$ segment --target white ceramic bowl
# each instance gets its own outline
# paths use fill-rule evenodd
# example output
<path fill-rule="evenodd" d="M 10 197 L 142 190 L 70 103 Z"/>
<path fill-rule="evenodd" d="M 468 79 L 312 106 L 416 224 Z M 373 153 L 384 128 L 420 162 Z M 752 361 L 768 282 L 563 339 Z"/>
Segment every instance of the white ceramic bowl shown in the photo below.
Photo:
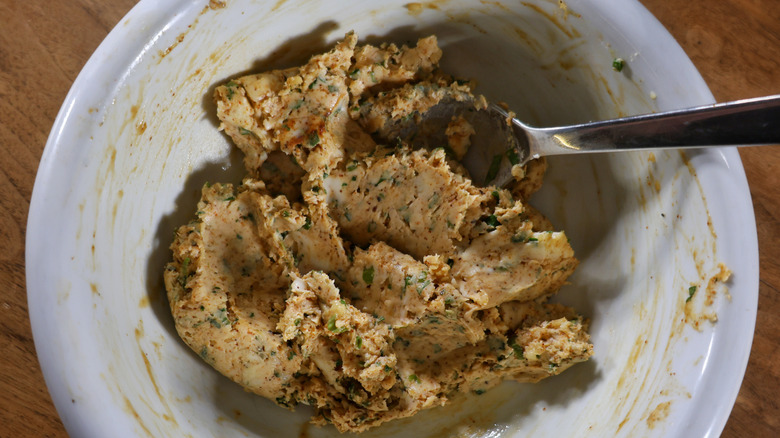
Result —
<path fill-rule="evenodd" d="M 480 91 L 490 99 L 506 101 L 525 121 L 550 125 L 704 104 L 714 100 L 691 63 L 663 27 L 636 1 L 589 0 L 512 2 L 451 0 L 412 5 L 402 1 L 228 1 L 225 8 L 209 9 L 208 2 L 142 0 L 106 38 L 75 82 L 56 121 L 41 161 L 32 201 L 27 234 L 28 302 L 38 354 L 51 394 L 68 432 L 78 437 L 163 436 L 333 436 L 336 429 L 307 427 L 308 409 L 291 413 L 246 392 L 214 371 L 178 340 L 164 295 L 162 274 L 174 228 L 190 219 L 204 181 L 238 181 L 241 157 L 217 128 L 211 94 L 215 85 L 236 74 L 297 64 L 354 29 L 363 40 L 412 41 L 429 34 L 438 35 L 445 54 L 442 66 L 458 75 L 478 79 Z M 365 436 L 659 436 L 715 436 L 722 430 L 739 389 L 749 353 L 755 320 L 758 273 L 756 233 L 748 188 L 736 150 L 724 149 L 681 154 L 674 151 L 553 158 L 545 186 L 533 201 L 568 234 L 582 264 L 557 299 L 575 306 L 591 318 L 595 358 L 539 385 L 507 383 L 491 391 L 375 429 Z M 722 261 L 733 271 L 729 300 L 721 287 L 711 306 L 701 309 L 702 292 L 686 307 L 689 286 L 704 289 Z M 707 310 L 717 313 L 718 323 L 692 323 Z M 611 69 L 614 56 L 628 61 L 622 73 Z"/>

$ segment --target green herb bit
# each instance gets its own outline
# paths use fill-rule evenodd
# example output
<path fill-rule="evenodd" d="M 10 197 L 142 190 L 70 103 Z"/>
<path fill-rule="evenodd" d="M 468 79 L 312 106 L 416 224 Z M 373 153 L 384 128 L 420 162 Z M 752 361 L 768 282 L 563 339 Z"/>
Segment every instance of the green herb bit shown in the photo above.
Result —
<path fill-rule="evenodd" d="M 387 181 L 390 177 L 389 178 L 389 173 L 385 171 L 385 172 L 382 173 L 379 179 L 375 184 L 375 187 L 382 183 L 382 182 Z"/>
<path fill-rule="evenodd" d="M 513 148 L 511 148 L 506 151 L 506 155 L 509 161 L 512 165 L 516 165 L 520 163 L 519 157 L 516 150 Z"/>
<path fill-rule="evenodd" d="M 354 161 L 346 167 L 346 170 L 349 171 L 353 171 L 357 169 L 358 165 L 357 161 Z"/>
<path fill-rule="evenodd" d="M 416 374 L 413 374 L 409 375 L 409 381 L 413 382 L 420 383 L 421 381 L 417 375 Z"/>
<path fill-rule="evenodd" d="M 428 208 L 430 209 L 434 208 L 439 202 L 440 200 L 440 196 L 436 191 L 431 197 L 428 204 Z"/>
<path fill-rule="evenodd" d="M 236 199 L 234 196 L 230 196 L 230 197 L 224 199 L 224 201 L 228 202 L 233 201 Z"/>
<path fill-rule="evenodd" d="M 357 349 L 361 349 L 363 344 L 363 341 L 361 336 L 357 335 L 355 341 L 355 345 Z"/>
<path fill-rule="evenodd" d="M 513 340 L 509 344 L 513 351 L 516 358 L 520 360 L 524 360 L 524 348 L 519 345 Z"/>
<path fill-rule="evenodd" d="M 300 325 L 300 324 L 302 320 L 301 318 L 296 318 L 294 321 L 294 326 L 296 326 Z"/>
<path fill-rule="evenodd" d="M 320 81 L 324 82 L 323 78 L 317 77 L 309 84 L 308 89 L 310 90 L 314 88 L 316 86 L 317 82 L 321 82 Z"/>
<path fill-rule="evenodd" d="M 522 243 L 528 240 L 528 236 L 526 233 L 522 232 L 512 236 L 510 240 L 511 240 L 512 243 Z"/>
<path fill-rule="evenodd" d="M 307 215 L 304 225 L 301 227 L 305 230 L 309 230 L 311 228 L 312 224 L 311 220 Z"/>
<path fill-rule="evenodd" d="M 495 215 L 491 215 L 486 218 L 485 222 L 490 226 L 494 228 L 502 224 L 500 223 Z"/>
<path fill-rule="evenodd" d="M 497 175 L 500 168 L 501 162 L 504 154 L 496 154 L 493 159 L 487 173 L 485 180 L 486 185 L 495 179 Z"/>
<path fill-rule="evenodd" d="M 336 316 L 332 315 L 329 319 L 326 325 L 327 328 L 332 332 L 337 334 L 342 333 L 348 329 L 345 327 L 337 327 L 336 324 Z"/>
<path fill-rule="evenodd" d="M 360 69 L 358 68 L 357 68 L 348 74 L 350 78 L 355 79 L 356 79 L 358 74 L 359 74 Z"/>
<path fill-rule="evenodd" d="M 369 285 L 373 283 L 374 277 L 374 273 L 375 271 L 373 266 L 369 266 L 371 267 L 364 268 L 362 275 L 363 281 L 367 284 Z"/>
<path fill-rule="evenodd" d="M 618 57 L 613 59 L 612 64 L 613 69 L 618 72 L 621 72 L 625 66 L 625 62 L 622 58 Z"/>
<path fill-rule="evenodd" d="M 320 143 L 320 138 L 317 132 L 315 131 L 314 131 L 309 135 L 308 140 L 308 146 L 313 147 Z"/>
<path fill-rule="evenodd" d="M 185 287 L 187 277 L 188 277 L 189 272 L 188 270 L 191 259 L 188 257 L 182 261 L 179 277 L 179 282 L 182 287 Z"/>
<path fill-rule="evenodd" d="M 238 85 L 235 81 L 231 80 L 226 84 L 227 90 L 228 88 L 227 96 L 228 100 L 231 100 L 235 93 L 235 89 Z"/>
<path fill-rule="evenodd" d="M 690 286 L 688 290 L 688 296 L 686 300 L 685 301 L 686 303 L 690 301 L 693 297 L 695 293 L 697 290 L 697 286 Z"/>
<path fill-rule="evenodd" d="M 404 293 L 405 294 L 407 287 L 412 284 L 412 276 L 407 275 L 404 279 L 404 285 L 402 289 L 402 297 Z"/>

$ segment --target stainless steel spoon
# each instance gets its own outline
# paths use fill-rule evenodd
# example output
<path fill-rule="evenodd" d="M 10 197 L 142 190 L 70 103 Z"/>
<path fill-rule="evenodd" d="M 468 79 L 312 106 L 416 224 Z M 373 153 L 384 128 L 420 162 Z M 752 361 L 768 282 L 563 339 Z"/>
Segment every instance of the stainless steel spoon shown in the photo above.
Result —
<path fill-rule="evenodd" d="M 496 104 L 489 104 L 486 109 L 476 109 L 473 100 L 447 97 L 418 117 L 397 124 L 380 135 L 386 139 L 400 138 L 411 143 L 416 147 L 434 147 L 448 145 L 444 131 L 453 117 L 462 116 L 475 128 L 476 134 L 471 136 L 471 146 L 462 161 L 475 183 L 503 187 L 512 180 L 511 167 L 542 156 L 613 151 L 628 151 L 657 149 L 780 144 L 780 95 L 770 96 L 691 108 L 560 127 L 537 128 L 529 126 L 510 116 L 508 112 Z"/>

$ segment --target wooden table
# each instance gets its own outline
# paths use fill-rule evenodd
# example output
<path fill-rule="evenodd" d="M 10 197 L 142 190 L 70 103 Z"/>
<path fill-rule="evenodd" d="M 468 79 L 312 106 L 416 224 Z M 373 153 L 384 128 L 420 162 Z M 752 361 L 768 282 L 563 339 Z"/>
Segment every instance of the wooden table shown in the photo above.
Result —
<path fill-rule="evenodd" d="M 0 177 L 0 243 L 0 371 L 0 436 L 36 436 L 61 437 L 66 435 L 46 388 L 36 357 L 27 310 L 25 283 L 24 239 L 28 209 L 37 167 L 49 132 L 61 104 L 72 83 L 90 55 L 110 30 L 134 4 L 134 0 L 110 0 L 28 1 L 0 0 L 0 162 L 2 170 Z M 780 5 L 774 0 L 642 0 L 679 41 L 704 77 L 718 101 L 724 101 L 780 93 Z M 757 222 L 760 252 L 760 293 L 757 325 L 747 373 L 723 437 L 753 437 L 776 436 L 780 428 L 780 290 L 780 147 L 756 147 L 740 151 L 750 185 Z"/>

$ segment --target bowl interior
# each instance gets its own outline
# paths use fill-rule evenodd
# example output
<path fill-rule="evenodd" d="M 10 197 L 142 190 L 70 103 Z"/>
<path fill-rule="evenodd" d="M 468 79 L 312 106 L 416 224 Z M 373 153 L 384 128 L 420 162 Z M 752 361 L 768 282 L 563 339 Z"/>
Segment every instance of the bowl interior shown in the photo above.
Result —
<path fill-rule="evenodd" d="M 143 0 L 109 36 L 79 77 L 55 126 L 40 169 L 28 230 L 28 266 L 46 266 L 41 278 L 29 280 L 31 317 L 47 382 L 69 432 L 77 436 L 140 435 L 299 436 L 336 436 L 336 429 L 308 427 L 306 407 L 289 412 L 243 390 L 211 369 L 177 337 L 161 279 L 174 229 L 192 218 L 204 182 L 238 182 L 243 174 L 241 156 L 219 131 L 211 96 L 214 86 L 243 73 L 297 65 L 354 29 L 363 41 L 409 42 L 434 33 L 444 51 L 442 67 L 460 77 L 475 78 L 489 100 L 507 102 L 523 121 L 549 126 L 695 105 L 711 101 L 710 93 L 688 60 L 666 32 L 637 2 L 615 11 L 606 0 L 505 2 L 452 1 L 427 3 L 289 0 L 284 2 L 228 2 L 227 8 L 209 8 L 182 1 L 160 4 Z M 755 230 L 741 166 L 735 151 L 684 153 L 664 151 L 551 158 L 546 183 L 531 202 L 567 233 L 582 265 L 556 299 L 574 306 L 590 318 L 595 358 L 554 378 L 533 385 L 508 382 L 481 396 L 471 396 L 367 432 L 365 436 L 415 436 L 560 434 L 582 436 L 683 434 L 678 425 L 687 420 L 688 432 L 718 433 L 725 423 L 744 371 L 755 315 Z M 735 272 L 730 302 L 723 287 L 716 287 L 710 306 L 698 298 L 685 302 L 691 285 L 704 289 L 722 261 Z M 627 69 L 614 71 L 611 61 L 618 56 L 627 60 Z M 710 377 L 723 372 L 737 375 L 726 382 Z M 704 405 L 719 415 L 698 416 Z M 717 326 L 706 320 L 710 312 L 719 315 Z M 724 193 L 735 197 L 730 208 L 722 199 Z"/>

